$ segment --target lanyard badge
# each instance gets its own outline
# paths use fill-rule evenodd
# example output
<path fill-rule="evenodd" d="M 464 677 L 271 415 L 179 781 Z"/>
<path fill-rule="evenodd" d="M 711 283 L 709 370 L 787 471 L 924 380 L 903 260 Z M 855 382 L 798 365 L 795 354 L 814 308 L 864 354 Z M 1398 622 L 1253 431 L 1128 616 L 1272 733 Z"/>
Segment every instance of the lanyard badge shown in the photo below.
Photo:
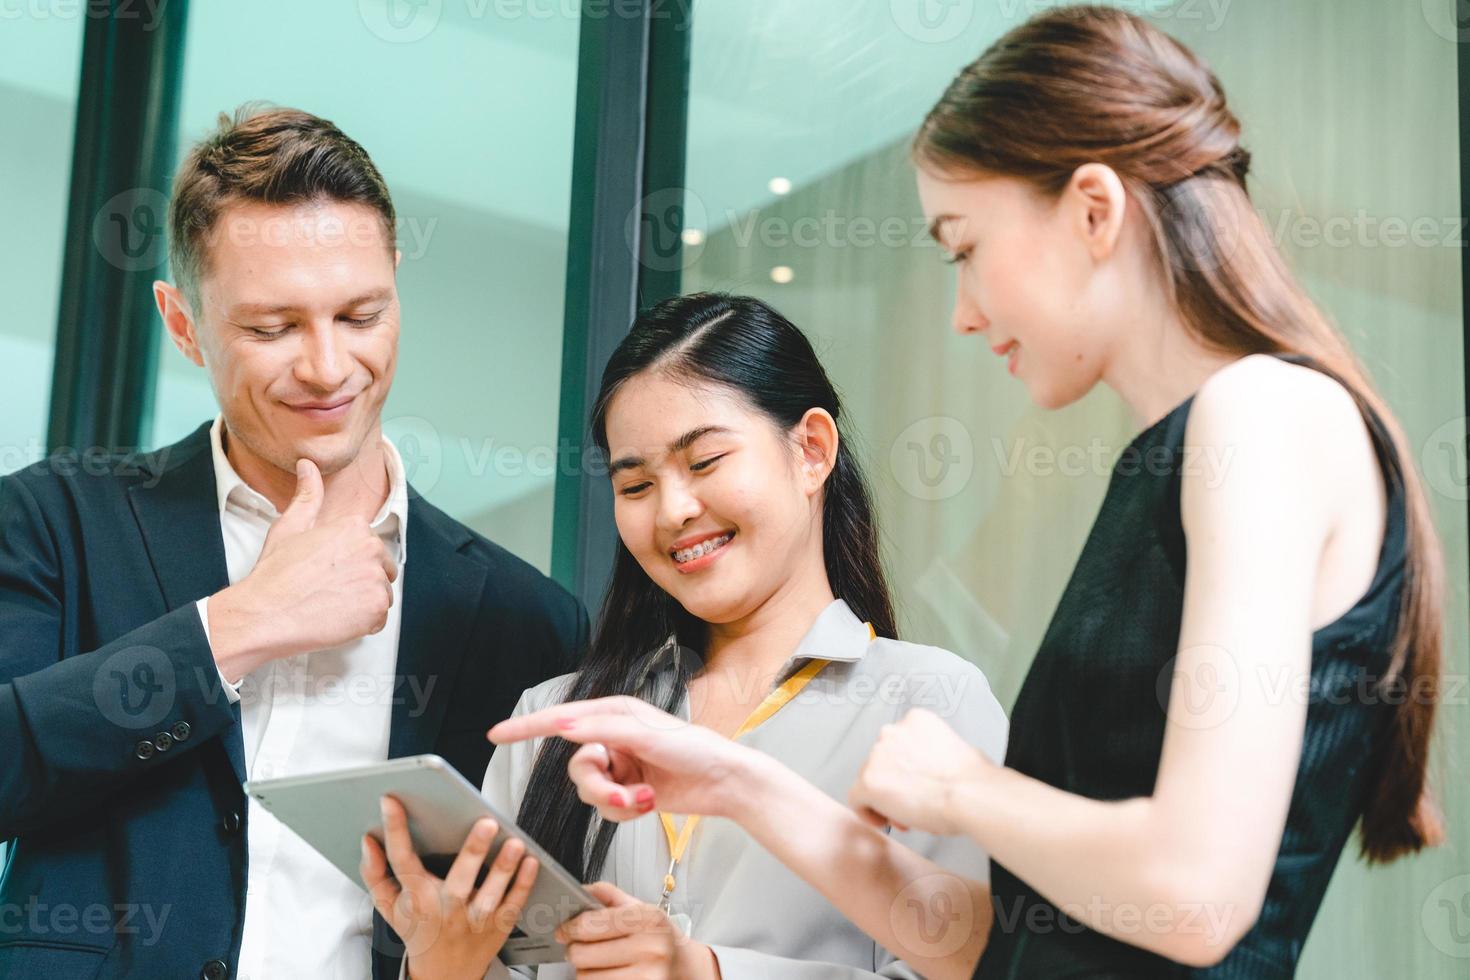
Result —
<path fill-rule="evenodd" d="M 678 883 L 676 873 L 702 816 L 693 814 L 686 818 L 682 826 L 676 829 L 673 818 L 669 813 L 660 812 L 659 817 L 668 842 L 671 858 L 664 880 L 658 908 L 667 915 L 686 936 L 691 934 L 691 920 L 689 915 L 671 912 L 672 898 Z M 797 696 L 831 661 L 821 659 L 812 659 L 765 698 L 747 718 L 731 738 L 738 739 L 766 721 Z M 870 638 L 875 640 L 876 634 L 871 624 L 867 624 Z"/>

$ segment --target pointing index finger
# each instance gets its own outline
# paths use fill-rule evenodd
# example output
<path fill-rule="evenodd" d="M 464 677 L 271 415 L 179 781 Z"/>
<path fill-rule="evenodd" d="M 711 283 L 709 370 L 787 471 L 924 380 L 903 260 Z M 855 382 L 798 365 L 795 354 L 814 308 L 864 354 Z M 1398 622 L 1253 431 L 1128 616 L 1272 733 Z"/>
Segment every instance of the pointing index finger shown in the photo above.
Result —
<path fill-rule="evenodd" d="M 629 703 L 638 700 L 626 697 L 607 697 L 603 698 L 564 703 L 502 721 L 489 730 L 487 737 L 497 745 L 523 741 L 531 738 L 557 736 L 569 737 L 563 723 L 600 716 L 624 716 L 630 714 L 632 709 Z M 638 702 L 656 711 L 644 702 Z"/>

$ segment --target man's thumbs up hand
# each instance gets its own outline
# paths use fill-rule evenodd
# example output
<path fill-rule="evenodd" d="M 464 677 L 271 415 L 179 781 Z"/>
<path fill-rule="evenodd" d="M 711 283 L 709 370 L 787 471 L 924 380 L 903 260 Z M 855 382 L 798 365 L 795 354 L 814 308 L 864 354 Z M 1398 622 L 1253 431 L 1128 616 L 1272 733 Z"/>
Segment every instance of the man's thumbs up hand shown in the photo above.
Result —
<path fill-rule="evenodd" d="M 325 490 L 316 463 L 304 458 L 297 463 L 297 487 L 289 505 L 271 527 L 256 565 L 245 579 L 209 598 L 208 612 L 210 645 L 222 674 L 232 683 L 270 660 L 338 646 L 384 629 L 393 600 L 393 583 L 398 575 L 397 563 L 363 517 L 347 517 L 317 526 Z"/>

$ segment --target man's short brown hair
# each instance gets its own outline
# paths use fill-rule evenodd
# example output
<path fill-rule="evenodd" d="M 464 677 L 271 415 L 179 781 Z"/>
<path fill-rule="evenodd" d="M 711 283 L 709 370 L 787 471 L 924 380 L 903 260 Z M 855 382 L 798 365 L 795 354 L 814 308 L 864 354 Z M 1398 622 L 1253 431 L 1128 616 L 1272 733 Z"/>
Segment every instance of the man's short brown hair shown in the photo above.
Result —
<path fill-rule="evenodd" d="M 364 149 L 327 120 L 297 109 L 245 104 L 231 116 L 222 112 L 216 130 L 194 146 L 175 176 L 169 214 L 170 258 L 173 278 L 198 310 L 198 286 L 208 267 L 208 240 L 224 207 L 246 202 L 289 205 L 324 199 L 365 205 L 378 213 L 390 252 L 396 237 L 396 215 L 386 183 Z"/>

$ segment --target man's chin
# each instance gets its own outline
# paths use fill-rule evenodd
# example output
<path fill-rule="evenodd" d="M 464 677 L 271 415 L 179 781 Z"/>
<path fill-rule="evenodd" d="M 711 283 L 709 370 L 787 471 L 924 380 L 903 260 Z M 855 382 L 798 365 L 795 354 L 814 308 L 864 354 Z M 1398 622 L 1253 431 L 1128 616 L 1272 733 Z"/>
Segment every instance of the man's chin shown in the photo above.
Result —
<path fill-rule="evenodd" d="M 285 451 L 291 457 L 282 468 L 294 472 L 296 460 L 303 458 L 310 459 L 317 467 L 323 477 L 329 477 L 350 467 L 359 456 L 366 437 L 366 433 L 344 432 L 324 434 L 296 441 Z"/>

